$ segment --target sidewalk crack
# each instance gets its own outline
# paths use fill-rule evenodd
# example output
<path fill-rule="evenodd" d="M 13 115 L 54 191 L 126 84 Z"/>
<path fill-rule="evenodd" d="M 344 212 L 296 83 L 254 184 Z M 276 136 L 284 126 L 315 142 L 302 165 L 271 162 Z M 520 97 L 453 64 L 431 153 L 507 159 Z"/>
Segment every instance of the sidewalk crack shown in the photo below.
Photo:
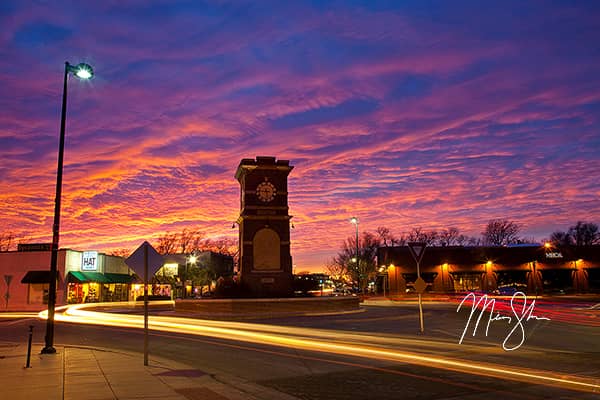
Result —
<path fill-rule="evenodd" d="M 101 365 L 100 362 L 96 356 L 95 352 L 96 351 L 92 350 L 92 354 L 104 379 L 110 390 L 113 395 L 113 398 L 118 400 L 118 398 L 116 394 Z"/>

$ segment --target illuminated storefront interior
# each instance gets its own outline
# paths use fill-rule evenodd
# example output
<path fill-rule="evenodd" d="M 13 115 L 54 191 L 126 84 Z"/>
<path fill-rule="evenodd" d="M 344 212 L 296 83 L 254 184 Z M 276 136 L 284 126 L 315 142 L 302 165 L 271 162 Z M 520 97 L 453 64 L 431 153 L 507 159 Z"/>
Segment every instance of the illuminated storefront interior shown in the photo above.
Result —
<path fill-rule="evenodd" d="M 127 301 L 132 300 L 130 293 L 131 285 L 135 278 L 131 275 L 123 274 L 105 273 L 107 274 L 75 271 L 70 271 L 67 276 L 67 304 L 80 303 L 123 301 Z"/>

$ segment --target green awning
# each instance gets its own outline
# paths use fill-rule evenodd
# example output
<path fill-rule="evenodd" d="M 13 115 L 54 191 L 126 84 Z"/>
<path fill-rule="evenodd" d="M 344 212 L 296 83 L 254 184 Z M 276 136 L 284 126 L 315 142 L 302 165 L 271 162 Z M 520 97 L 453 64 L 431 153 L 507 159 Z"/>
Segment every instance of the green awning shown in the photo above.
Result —
<path fill-rule="evenodd" d="M 69 282 L 87 283 L 87 282 L 110 283 L 109 279 L 102 273 L 92 272 L 70 271 L 68 277 Z"/>
<path fill-rule="evenodd" d="M 104 276 L 108 279 L 110 283 L 118 283 L 129 284 L 133 282 L 136 279 L 135 276 L 126 274 L 109 273 L 105 273 Z"/>
<path fill-rule="evenodd" d="M 129 284 L 136 280 L 135 276 L 126 274 L 108 273 L 103 274 L 95 272 L 69 271 L 68 278 L 69 282 L 86 283 L 90 282 L 107 283 L 118 283 Z"/>

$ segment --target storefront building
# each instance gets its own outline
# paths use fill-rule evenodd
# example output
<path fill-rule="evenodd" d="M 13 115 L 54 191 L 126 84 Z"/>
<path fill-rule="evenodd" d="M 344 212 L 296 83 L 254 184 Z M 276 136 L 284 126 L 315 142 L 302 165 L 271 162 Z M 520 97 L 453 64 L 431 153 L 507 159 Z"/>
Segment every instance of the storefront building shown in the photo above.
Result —
<path fill-rule="evenodd" d="M 67 304 L 82 303 L 124 301 L 131 300 L 130 290 L 135 278 L 121 257 L 110 256 L 94 251 L 88 251 L 80 252 L 67 250 L 66 277 L 67 288 L 66 299 Z"/>
<path fill-rule="evenodd" d="M 59 249 L 57 263 L 58 276 L 57 285 L 57 305 L 103 302 L 126 301 L 135 301 L 141 299 L 144 293 L 144 284 L 126 264 L 122 257 L 108 255 L 97 251 L 77 251 L 69 249 Z M 43 310 L 47 307 L 50 276 L 50 244 L 20 244 L 17 251 L 0 252 L 0 299 L 5 301 L 0 305 L 0 310 Z M 148 293 L 156 298 L 166 299 L 198 297 L 202 295 L 202 286 L 193 280 L 201 269 L 210 269 L 212 278 L 233 276 L 233 257 L 208 251 L 195 254 L 176 254 L 163 256 L 164 264 L 150 280 Z M 204 290 L 210 290 L 210 285 Z"/>
<path fill-rule="evenodd" d="M 92 302 L 119 301 L 125 301 L 132 300 L 132 285 L 136 278 L 124 262 L 123 258 L 104 254 L 96 251 L 77 251 L 69 249 L 60 249 L 58 253 L 57 266 L 58 273 L 57 288 L 57 305 Z M 5 301 L 4 310 L 40 310 L 45 309 L 48 301 L 48 294 L 50 278 L 50 263 L 51 253 L 49 244 L 28 244 L 19 246 L 17 251 L 4 252 L 0 253 L 0 293 Z"/>
<path fill-rule="evenodd" d="M 437 247 L 427 247 L 423 259 L 420 264 L 421 275 L 427 284 L 427 292 L 448 293 L 474 291 L 502 294 L 511 294 L 517 290 L 530 294 L 558 294 L 600 292 L 600 246 L 570 246 L 558 248 L 540 245 L 519 245 L 503 247 L 465 247 L 459 246 Z M 414 292 L 414 283 L 417 278 L 416 264 L 407 246 L 383 247 L 378 249 L 378 263 L 387 273 L 389 293 L 393 295 L 400 295 Z"/>
<path fill-rule="evenodd" d="M 198 298 L 210 292 L 219 277 L 231 277 L 234 273 L 234 261 L 232 256 L 208 251 L 203 251 L 190 254 L 177 253 L 179 254 L 168 254 L 163 256 L 164 264 L 157 272 L 153 278 L 153 294 L 162 296 L 170 294 L 174 298 L 178 299 L 193 298 Z"/>

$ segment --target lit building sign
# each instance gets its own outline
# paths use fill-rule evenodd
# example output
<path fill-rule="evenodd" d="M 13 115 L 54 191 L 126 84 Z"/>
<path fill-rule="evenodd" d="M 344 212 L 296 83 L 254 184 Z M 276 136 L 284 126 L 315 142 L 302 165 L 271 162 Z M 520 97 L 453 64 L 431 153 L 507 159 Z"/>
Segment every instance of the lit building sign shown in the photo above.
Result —
<path fill-rule="evenodd" d="M 98 267 L 98 252 L 96 251 L 85 251 L 82 255 L 81 271 L 97 271 Z"/>
<path fill-rule="evenodd" d="M 558 252 L 548 252 L 550 253 L 546 253 L 546 258 L 551 258 L 555 259 L 559 258 L 563 258 L 563 257 L 562 253 Z"/>
<path fill-rule="evenodd" d="M 160 272 L 156 275 L 163 275 L 165 276 L 172 277 L 178 274 L 178 264 L 176 263 L 165 263 L 162 268 L 162 274 Z"/>

